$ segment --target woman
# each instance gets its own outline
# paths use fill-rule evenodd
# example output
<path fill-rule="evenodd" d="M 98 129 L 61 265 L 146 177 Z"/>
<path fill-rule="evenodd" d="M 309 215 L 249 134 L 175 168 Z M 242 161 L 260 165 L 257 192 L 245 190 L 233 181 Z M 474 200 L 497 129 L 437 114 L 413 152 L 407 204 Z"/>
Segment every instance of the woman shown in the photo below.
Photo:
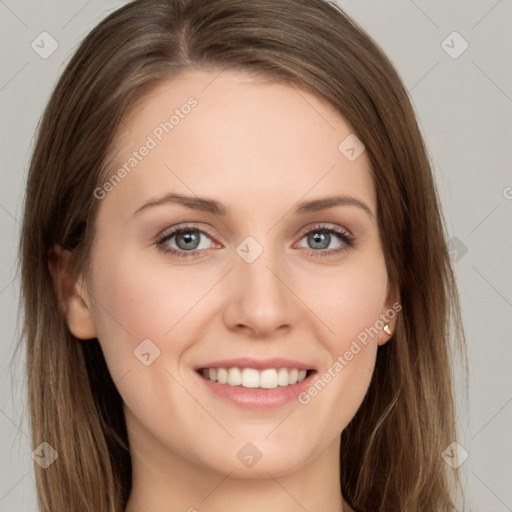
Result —
<path fill-rule="evenodd" d="M 41 123 L 28 178 L 21 251 L 27 363 L 34 448 L 44 462 L 35 465 L 41 511 L 67 511 L 254 510 L 405 511 L 453 511 L 459 476 L 440 455 L 456 439 L 448 331 L 452 320 L 461 350 L 464 342 L 454 278 L 449 263 L 439 203 L 424 145 L 406 92 L 390 62 L 372 40 L 335 5 L 319 0 L 214 0 L 139 0 L 124 6 L 102 21 L 83 41 L 55 88 Z"/>

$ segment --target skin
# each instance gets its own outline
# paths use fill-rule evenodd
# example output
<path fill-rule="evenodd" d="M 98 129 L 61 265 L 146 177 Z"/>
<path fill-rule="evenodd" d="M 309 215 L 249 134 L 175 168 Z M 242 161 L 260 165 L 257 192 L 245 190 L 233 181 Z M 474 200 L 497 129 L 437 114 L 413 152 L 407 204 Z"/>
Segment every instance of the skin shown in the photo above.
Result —
<path fill-rule="evenodd" d="M 123 399 L 133 463 L 133 486 L 126 512 L 195 511 L 260 511 L 268 507 L 285 512 L 309 510 L 350 511 L 339 490 L 339 435 L 353 417 L 368 390 L 378 348 L 391 337 L 382 330 L 305 406 L 296 400 L 275 409 L 247 411 L 212 394 L 192 369 L 198 364 L 234 357 L 288 357 L 311 363 L 321 376 L 347 350 L 360 332 L 371 326 L 396 302 L 388 277 L 378 231 L 376 194 L 366 152 L 350 162 L 337 147 L 353 130 L 326 101 L 286 84 L 272 83 L 242 72 L 213 72 L 192 70 L 152 91 L 122 123 L 114 165 L 121 166 L 155 128 L 193 95 L 199 103 L 100 203 L 89 273 L 73 282 L 66 272 L 67 253 L 56 246 L 51 266 L 52 274 L 61 284 L 59 289 L 69 328 L 78 339 L 98 338 L 114 381 Z M 209 230 L 201 239 L 199 257 L 187 259 L 163 253 L 155 241 L 176 225 L 191 222 Z M 168 203 L 133 214 L 143 203 L 169 192 L 216 199 L 230 209 L 230 215 L 222 216 Z M 351 195 L 367 205 L 373 216 L 356 206 L 344 205 L 295 216 L 292 210 L 298 202 L 335 194 Z M 354 246 L 334 254 L 345 243 L 333 234 L 322 258 L 306 235 L 320 223 L 347 231 L 355 237 Z M 240 257 L 235 248 L 249 235 L 264 249 L 252 264 Z M 151 339 L 161 355 L 146 367 L 133 354 L 143 339 Z M 249 441 L 261 451 L 261 459 L 250 468 L 241 463 L 236 453 Z M 177 249 L 175 236 L 166 246 Z"/>

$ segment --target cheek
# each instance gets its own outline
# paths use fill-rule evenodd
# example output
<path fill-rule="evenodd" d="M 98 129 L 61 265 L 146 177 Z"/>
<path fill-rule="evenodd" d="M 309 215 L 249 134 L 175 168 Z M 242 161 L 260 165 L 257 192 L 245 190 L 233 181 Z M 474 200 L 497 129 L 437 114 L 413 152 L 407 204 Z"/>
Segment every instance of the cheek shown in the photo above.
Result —
<path fill-rule="evenodd" d="M 92 287 L 94 291 L 93 314 L 98 333 L 98 337 L 114 380 L 125 373 L 134 365 L 137 370 L 141 366 L 135 357 L 143 341 L 153 357 L 153 353 L 172 351 L 177 358 L 191 341 L 185 336 L 175 336 L 176 332 L 187 323 L 187 314 L 191 312 L 211 286 L 210 281 L 204 273 L 172 270 L 162 265 L 142 265 L 140 255 L 136 258 L 128 253 L 124 255 L 117 254 L 116 259 L 97 258 L 102 263 L 94 268 L 92 278 Z M 103 253 L 110 253 L 104 249 Z"/>
<path fill-rule="evenodd" d="M 138 420 L 146 418 L 152 429 L 169 423 L 169 410 L 178 411 L 185 416 L 197 414 L 197 408 L 172 378 L 176 375 L 175 366 L 179 362 L 181 355 L 193 341 L 194 337 L 187 329 L 188 311 L 192 317 L 194 307 L 211 285 L 204 277 L 193 272 L 177 272 L 161 265 L 142 265 L 140 253 L 136 258 L 127 251 L 123 256 L 117 253 L 115 258 L 96 258 L 102 263 L 93 269 L 92 281 L 95 298 L 93 312 L 99 340 L 110 374 L 127 407 Z M 103 247 L 102 254 L 109 254 L 109 250 Z M 182 437 L 186 438 L 187 433 L 182 431 Z"/>
<path fill-rule="evenodd" d="M 182 276 L 169 272 L 167 276 L 165 269 L 151 268 L 142 268 L 135 265 L 130 268 L 129 272 L 124 272 L 119 268 L 109 276 L 109 281 L 103 295 L 131 335 L 135 339 L 152 335 L 157 338 L 162 338 L 199 299 L 204 292 L 197 278 L 193 275 Z"/>
<path fill-rule="evenodd" d="M 347 342 L 374 326 L 380 314 L 385 312 L 385 306 L 387 291 L 387 273 L 383 257 L 376 255 L 368 265 L 363 261 L 352 264 L 340 265 L 339 268 L 307 275 L 301 275 L 297 282 L 300 292 L 300 296 L 304 298 L 307 305 L 328 328 L 329 346 L 337 351 L 344 350 Z"/>
<path fill-rule="evenodd" d="M 328 274 L 310 276 L 302 281 L 301 297 L 310 297 L 308 305 L 329 329 L 324 331 L 323 344 L 329 354 L 325 359 L 325 366 L 319 371 L 316 379 L 299 401 L 304 405 L 311 408 L 311 414 L 321 421 L 332 422 L 334 434 L 339 427 L 344 428 L 355 414 L 365 396 L 373 374 L 378 346 L 376 336 L 379 325 L 379 315 L 385 312 L 385 304 L 387 292 L 387 273 L 383 256 L 376 251 L 371 259 L 362 259 L 338 268 Z"/>

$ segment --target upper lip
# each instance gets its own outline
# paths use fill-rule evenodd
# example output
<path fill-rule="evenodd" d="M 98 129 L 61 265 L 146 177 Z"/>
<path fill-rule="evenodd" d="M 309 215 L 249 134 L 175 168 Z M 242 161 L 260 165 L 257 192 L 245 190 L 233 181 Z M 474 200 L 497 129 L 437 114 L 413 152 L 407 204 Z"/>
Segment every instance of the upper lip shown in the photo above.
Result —
<path fill-rule="evenodd" d="M 311 370 L 315 368 L 310 365 L 296 360 L 285 358 L 272 358 L 259 360 L 251 358 L 238 358 L 236 359 L 228 359 L 209 362 L 195 367 L 195 370 L 199 370 L 205 368 L 230 368 L 234 367 L 245 368 L 251 368 L 261 370 L 272 368 L 295 368 L 301 370 Z"/>

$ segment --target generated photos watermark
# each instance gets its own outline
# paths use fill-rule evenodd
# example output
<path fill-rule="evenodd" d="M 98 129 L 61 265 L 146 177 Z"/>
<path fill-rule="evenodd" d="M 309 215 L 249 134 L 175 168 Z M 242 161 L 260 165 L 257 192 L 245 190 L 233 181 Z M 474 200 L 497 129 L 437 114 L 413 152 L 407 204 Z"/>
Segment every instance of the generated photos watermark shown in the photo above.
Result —
<path fill-rule="evenodd" d="M 191 113 L 193 108 L 197 107 L 198 103 L 197 99 L 192 96 L 182 105 L 174 110 L 174 113 L 170 116 L 168 120 L 162 122 L 153 129 L 151 133 L 147 135 L 145 142 L 135 151 L 132 154 L 117 171 L 110 176 L 110 177 L 102 186 L 95 189 L 93 194 L 96 199 L 100 200 L 106 197 L 107 193 L 114 189 L 144 158 L 164 140 L 165 136 L 171 133 L 182 121 L 187 115 Z"/>
<path fill-rule="evenodd" d="M 338 355 L 336 359 L 330 367 L 321 375 L 320 375 L 308 389 L 298 395 L 298 400 L 301 404 L 306 405 L 316 396 L 354 359 L 368 343 L 369 336 L 374 337 L 384 328 L 385 324 L 394 318 L 402 309 L 401 303 L 395 302 L 392 307 L 387 309 L 385 313 L 379 315 L 379 319 L 375 322 L 373 326 L 366 328 L 357 335 L 356 339 L 352 340 L 350 347 L 342 355 Z"/>

